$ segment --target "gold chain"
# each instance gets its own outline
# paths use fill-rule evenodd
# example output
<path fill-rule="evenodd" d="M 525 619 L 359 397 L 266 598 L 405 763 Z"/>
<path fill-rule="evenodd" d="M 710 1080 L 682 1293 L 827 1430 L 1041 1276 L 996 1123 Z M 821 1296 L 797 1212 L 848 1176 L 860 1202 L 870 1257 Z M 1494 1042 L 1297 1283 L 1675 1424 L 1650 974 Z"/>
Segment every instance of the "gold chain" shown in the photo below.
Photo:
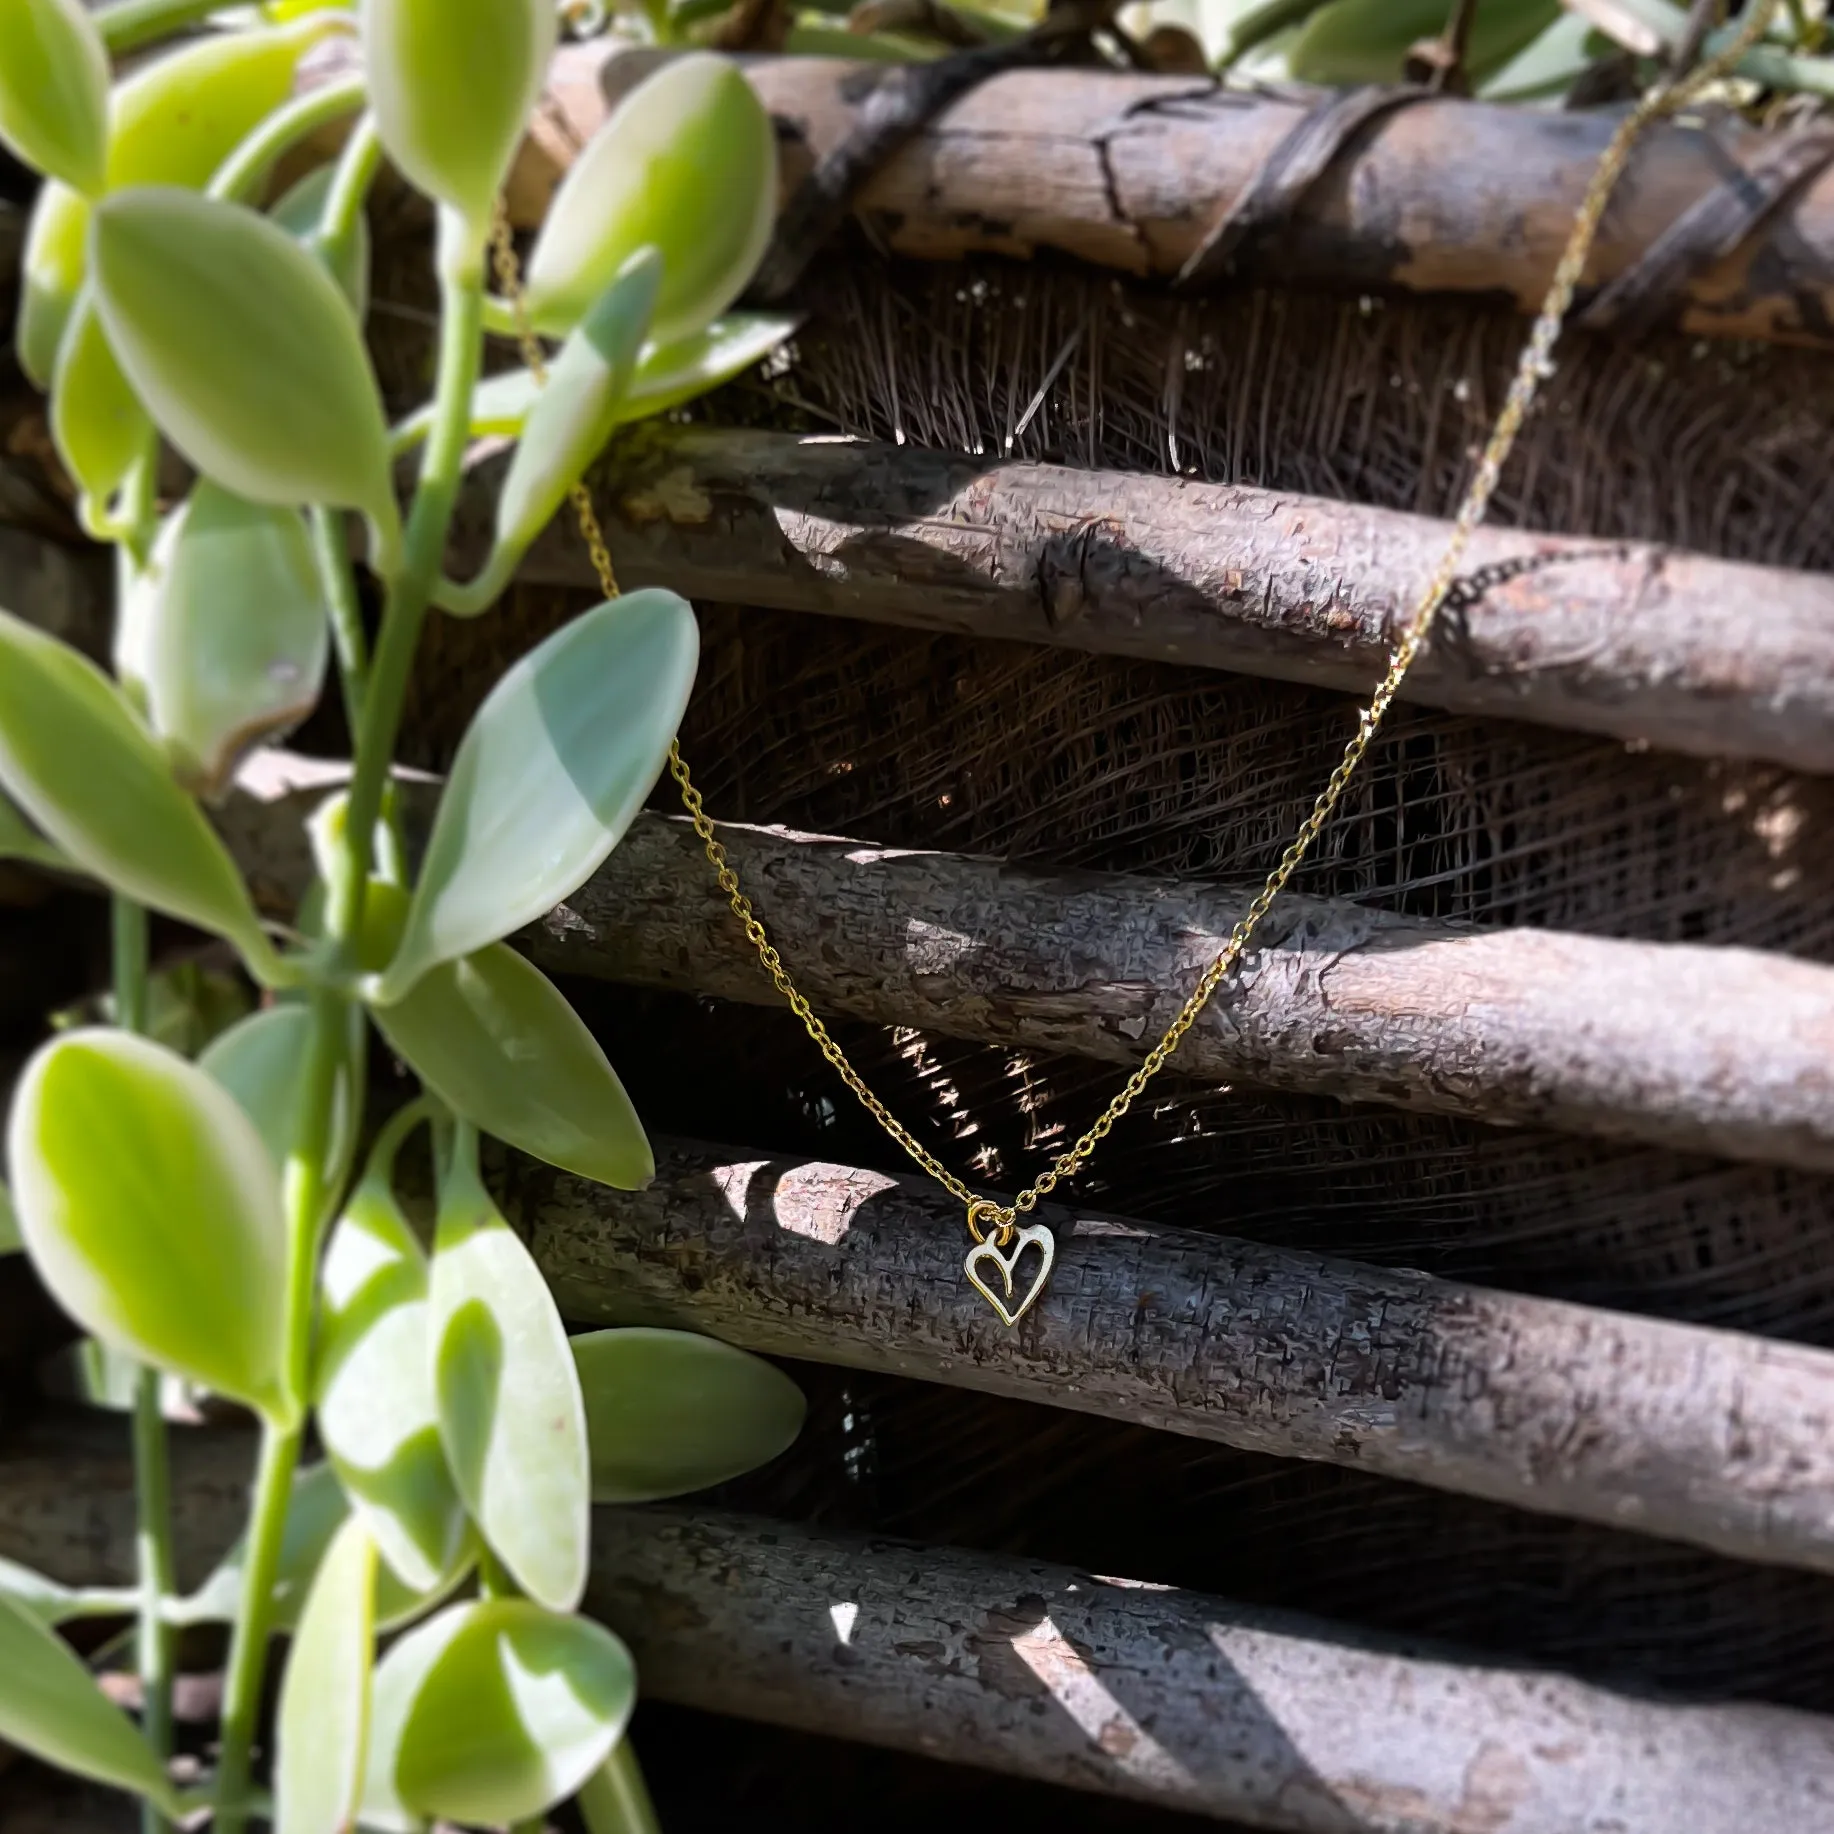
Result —
<path fill-rule="evenodd" d="M 1082 1167 L 1165 1065 L 1246 950 L 1259 924 L 1306 857 L 1359 766 L 1430 632 L 1544 377 L 1551 373 L 1551 355 L 1607 205 L 1637 139 L 1650 123 L 1682 106 L 1708 84 L 1726 76 L 1767 28 L 1776 0 L 1755 7 L 1734 40 L 1695 71 L 1646 95 L 1621 123 L 1597 165 L 1498 418 L 1458 512 L 1443 555 L 1392 652 L 1390 665 L 1303 825 L 1159 1041 L 1088 1130 L 1007 1206 L 979 1195 L 958 1178 L 893 1115 L 860 1075 L 792 979 L 730 864 L 678 745 L 671 744 L 668 766 L 717 881 L 768 975 L 825 1059 L 887 1134 L 966 1209 L 969 1229 L 978 1245 L 994 1234 L 1002 1248 L 1012 1241 L 1019 1217 Z M 528 319 L 507 215 L 499 204 L 492 235 L 493 263 L 499 289 L 511 305 L 523 359 L 539 386 L 547 382 L 546 360 Z M 581 481 L 569 495 L 602 591 L 609 600 L 620 590 L 588 487 Z M 1042 1285 L 1042 1275 L 1019 1310 L 1022 1314 Z M 1018 1317 L 995 1303 L 1009 1324 Z"/>

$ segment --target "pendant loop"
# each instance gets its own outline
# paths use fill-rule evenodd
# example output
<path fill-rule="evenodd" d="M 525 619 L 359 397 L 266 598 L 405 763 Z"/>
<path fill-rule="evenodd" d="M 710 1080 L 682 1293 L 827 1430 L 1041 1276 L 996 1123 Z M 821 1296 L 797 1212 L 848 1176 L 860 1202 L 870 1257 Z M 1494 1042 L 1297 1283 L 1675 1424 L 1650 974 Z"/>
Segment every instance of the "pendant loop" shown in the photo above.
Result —
<path fill-rule="evenodd" d="M 999 1246 L 1004 1247 L 1010 1243 L 1015 1227 L 1014 1222 L 998 1203 L 991 1199 L 979 1198 L 970 1203 L 967 1212 L 967 1227 L 977 1245 L 987 1242 L 990 1235 L 996 1236 Z M 984 1221 L 991 1226 L 985 1232 L 980 1224 Z"/>

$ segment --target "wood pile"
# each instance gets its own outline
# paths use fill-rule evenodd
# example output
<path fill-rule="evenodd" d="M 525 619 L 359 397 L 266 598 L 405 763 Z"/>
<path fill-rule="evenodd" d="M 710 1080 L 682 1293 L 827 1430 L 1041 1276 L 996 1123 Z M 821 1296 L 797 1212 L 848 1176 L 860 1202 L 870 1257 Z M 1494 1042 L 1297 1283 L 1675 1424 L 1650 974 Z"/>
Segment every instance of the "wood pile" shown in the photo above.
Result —
<path fill-rule="evenodd" d="M 1824 431 L 1834 407 L 1834 176 L 1791 139 L 1709 121 L 1653 133 L 1607 223 L 1581 324 L 1395 728 L 1153 1103 L 1049 1222 L 1060 1244 L 1052 1289 L 1010 1334 L 960 1285 L 961 1217 L 855 1114 L 760 972 L 665 795 L 597 877 L 518 943 L 577 995 L 658 1136 L 658 1181 L 627 1197 L 518 1161 L 501 1186 L 572 1322 L 669 1322 L 794 1360 L 815 1401 L 804 1446 L 701 1508 L 606 1513 L 591 1602 L 632 1643 L 656 1699 L 1127 1799 L 1141 1831 L 1175 1810 L 1301 1834 L 1799 1833 L 1834 1802 L 1834 978 L 1834 597 Z M 1011 1190 L 1077 1133 L 1156 1038 L 1319 787 L 1421 581 L 1609 122 L 1439 99 L 1372 108 L 1318 171 L 1268 194 L 1318 96 L 1222 92 L 1199 81 L 1053 69 L 992 78 L 895 151 L 788 295 L 809 314 L 791 358 L 610 452 L 594 486 L 621 579 L 674 586 L 703 605 L 705 670 L 684 737 L 731 855 L 795 974 L 896 1111 L 964 1175 Z M 117 1581 L 132 1565 L 124 1447 L 65 1419 L 0 1451 L 0 1552 L 73 1580 Z M 496 666 L 587 600 L 585 555 L 557 527 L 498 617 L 432 631 L 413 729 L 417 762 L 437 771 Z M 792 190 L 860 118 L 870 73 L 822 59 L 747 64 L 781 124 Z M 53 618 L 83 629 L 87 559 L 58 539 L 55 488 L 18 413 L 0 503 Z M 526 227 L 569 150 L 648 57 L 569 49 L 513 199 Z M 230 1432 L 184 1434 L 185 1531 L 196 1562 L 230 1533 L 247 1449 Z M 301 885 L 300 799 L 234 800 L 222 824 L 277 913 Z M 377 278 L 383 374 L 415 373 L 408 256 Z M 479 452 L 460 547 L 485 527 L 494 457 Z"/>

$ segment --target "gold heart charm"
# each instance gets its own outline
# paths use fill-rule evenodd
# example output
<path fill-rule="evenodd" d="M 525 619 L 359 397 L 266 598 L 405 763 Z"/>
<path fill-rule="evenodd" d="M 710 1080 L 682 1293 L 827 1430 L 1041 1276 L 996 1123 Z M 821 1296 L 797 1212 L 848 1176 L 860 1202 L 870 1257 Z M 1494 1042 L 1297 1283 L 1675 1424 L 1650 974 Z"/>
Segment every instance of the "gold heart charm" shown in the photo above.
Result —
<path fill-rule="evenodd" d="M 1003 1250 L 994 1237 L 978 1242 L 968 1253 L 963 1264 L 967 1279 L 988 1302 L 1008 1328 L 1015 1326 L 1040 1296 L 1047 1282 L 1054 1263 L 1055 1241 L 1051 1232 L 1044 1224 L 1033 1224 L 1018 1230 L 1010 1247 Z M 978 1263 L 988 1259 L 998 1268 L 1006 1299 L 1010 1300 L 1014 1291 L 1014 1275 L 1018 1261 L 1028 1246 L 1036 1246 L 1041 1252 L 1042 1262 L 1034 1279 L 1016 1309 L 1010 1309 L 977 1270 Z"/>

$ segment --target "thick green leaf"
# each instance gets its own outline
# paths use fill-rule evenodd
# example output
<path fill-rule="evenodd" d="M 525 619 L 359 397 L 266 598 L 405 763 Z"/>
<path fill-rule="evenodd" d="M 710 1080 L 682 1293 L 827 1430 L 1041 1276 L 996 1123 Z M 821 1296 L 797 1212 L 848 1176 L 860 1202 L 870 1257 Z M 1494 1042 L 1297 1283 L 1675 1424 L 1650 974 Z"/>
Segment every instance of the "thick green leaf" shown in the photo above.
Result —
<path fill-rule="evenodd" d="M 496 541 L 500 550 L 519 556 L 546 525 L 567 493 L 604 446 L 617 423 L 619 405 L 643 345 L 662 272 L 660 258 L 653 248 L 638 250 L 567 338 L 554 360 L 546 385 L 531 407 L 497 500 Z"/>
<path fill-rule="evenodd" d="M 117 1030 L 97 1028 L 67 1032 L 40 1049 L 23 1073 L 9 1120 L 8 1151 L 20 1228 L 33 1264 L 68 1313 L 93 1335 L 142 1359 L 249 1404 L 282 1423 L 296 1420 L 302 1399 L 289 1391 L 284 1363 L 286 1254 L 278 1169 L 245 1113 L 211 1077 L 160 1045 Z"/>
<path fill-rule="evenodd" d="M 111 190 L 134 184 L 169 184 L 201 189 L 237 144 L 289 95 L 298 58 L 330 28 L 323 12 L 281 29 L 209 34 L 148 62 L 119 84 L 112 98 L 106 181 Z M 17 338 L 21 366 L 36 386 L 49 386 L 67 320 L 86 273 L 89 204 L 76 190 L 52 181 L 41 189 L 28 236 Z"/>
<path fill-rule="evenodd" d="M 177 1798 L 161 1764 L 128 1719 L 109 1702 L 78 1659 L 54 1633 L 10 1599 L 0 1595 L 0 1739 L 63 1770 L 139 1794 L 162 1806 L 167 1814 L 178 1814 Z"/>
<path fill-rule="evenodd" d="M 56 847 L 33 829 L 10 798 L 0 792 L 0 859 L 18 860 L 57 870 L 72 870 L 72 863 Z"/>
<path fill-rule="evenodd" d="M 77 865 L 125 895 L 230 939 L 261 978 L 271 975 L 276 960 L 238 870 L 196 805 L 173 781 L 159 750 L 108 679 L 77 651 L 5 612 L 0 612 L 0 782 L 45 834 Z"/>
<path fill-rule="evenodd" d="M 1521 101 L 1560 96 L 1593 62 L 1593 30 L 1589 21 L 1577 12 L 1565 11 L 1524 50 L 1487 76 L 1479 91 L 1482 100 Z"/>
<path fill-rule="evenodd" d="M 248 502 L 203 478 L 160 531 L 150 567 L 123 600 L 116 636 L 116 671 L 162 740 L 181 783 L 207 798 L 222 794 L 247 749 L 282 736 L 312 711 L 321 691 L 329 656 L 329 619 L 306 521 L 295 508 Z"/>
<path fill-rule="evenodd" d="M 83 283 L 90 204 L 80 193 L 54 180 L 42 184 L 29 223 L 21 264 L 20 293 L 14 348 L 27 379 L 42 390 L 50 386 L 63 336 Z"/>
<path fill-rule="evenodd" d="M 687 601 L 664 589 L 645 589 L 599 605 L 551 636 L 505 672 L 480 708 L 458 749 L 433 825 L 400 951 L 385 974 L 378 1000 L 398 999 L 434 964 L 466 955 L 536 919 L 580 887 L 620 839 L 661 772 L 691 690 L 698 658 L 698 631 Z"/>
<path fill-rule="evenodd" d="M 643 1189 L 654 1175 L 653 1155 L 634 1108 L 600 1046 L 548 978 L 506 945 L 498 944 L 423 974 L 407 997 L 373 1014 L 390 1045 L 454 1112 L 480 1129 L 546 1162 L 620 1189 Z"/>
<path fill-rule="evenodd" d="M 668 412 L 745 372 L 789 336 L 800 321 L 795 315 L 736 313 L 724 316 L 690 338 L 644 350 L 615 411 L 614 427 Z M 527 369 L 517 368 L 482 378 L 474 391 L 469 430 L 474 437 L 517 437 L 543 388 Z M 391 433 L 392 449 L 399 453 L 425 438 L 433 417 L 428 406 L 397 425 Z"/>
<path fill-rule="evenodd" d="M 239 143 L 291 94 L 298 62 L 308 49 L 342 26 L 323 11 L 316 16 L 262 29 L 211 33 L 186 41 L 148 60 L 120 83 L 112 97 L 107 173 L 109 190 L 138 185 L 172 185 L 201 190 Z"/>
<path fill-rule="evenodd" d="M 396 519 L 381 401 L 355 316 L 329 272 L 282 229 L 251 210 L 169 186 L 135 188 L 108 196 L 92 213 L 91 260 L 101 316 L 120 364 L 158 426 L 198 469 L 229 491 L 260 504 L 350 506 L 392 534 Z"/>
<path fill-rule="evenodd" d="M 80 0 L 0 0 L 0 137 L 26 165 L 85 192 L 99 190 L 105 172 L 109 70 L 106 52 Z"/>
<path fill-rule="evenodd" d="M 498 1212 L 463 1153 L 442 1182 L 430 1287 L 433 1366 L 441 1435 L 457 1486 L 486 1541 L 528 1595 L 555 1611 L 572 1610 L 584 1590 L 588 1556 L 589 1494 L 587 1440 L 578 1376 L 552 1296 L 526 1248 Z"/>
<path fill-rule="evenodd" d="M 598 1331 L 571 1339 L 586 1410 L 594 1502 L 641 1503 L 709 1488 L 768 1462 L 786 1450 L 800 1431 L 807 1403 L 794 1382 L 766 1360 L 712 1338 L 675 1330 L 636 1327 Z"/>
<path fill-rule="evenodd" d="M 422 1813 L 468 1824 L 499 1825 L 542 1813 L 575 1792 L 606 1758 L 628 1721 L 635 1695 L 635 1674 L 628 1652 L 614 1635 L 590 1620 L 553 1614 L 526 1600 L 498 1599 L 472 1606 L 420 1676 L 403 1717 L 392 1777 L 402 1801 Z"/>
<path fill-rule="evenodd" d="M 326 1550 L 353 1512 L 332 1465 L 320 1463 L 298 1469 L 291 1490 L 273 1596 L 274 1626 L 279 1632 L 291 1631 L 297 1623 Z M 449 1573 L 427 1592 L 404 1587 L 384 1563 L 377 1568 L 375 1617 L 378 1628 L 386 1631 L 421 1616 L 457 1588 L 476 1561 L 476 1544 L 469 1538 Z M 246 1558 L 246 1542 L 239 1539 L 208 1579 L 192 1595 L 171 1605 L 166 1615 L 176 1625 L 232 1621 L 239 1609 Z"/>
<path fill-rule="evenodd" d="M 150 454 L 154 429 L 113 355 L 92 300 L 83 294 L 72 313 L 59 350 L 50 403 L 50 424 L 57 449 L 73 479 L 85 493 L 102 504 L 115 492 L 135 462 Z"/>
<path fill-rule="evenodd" d="M 371 100 L 380 139 L 393 161 L 418 189 L 455 209 L 481 237 L 545 79 L 558 28 L 553 0 L 361 0 L 359 15 Z"/>
<path fill-rule="evenodd" d="M 652 345 L 643 354 L 619 409 L 619 424 L 665 413 L 728 381 L 752 367 L 791 335 L 800 321 L 796 315 L 764 313 L 732 313 L 718 319 L 701 331 L 666 345 Z"/>
<path fill-rule="evenodd" d="M 314 1017 L 308 1005 L 289 1002 L 250 1013 L 213 1039 L 199 1059 L 199 1065 L 232 1095 L 255 1126 L 275 1163 L 283 1167 L 294 1148 L 302 1122 L 306 1080 L 311 1056 Z M 330 1191 L 341 1190 L 355 1145 L 357 1097 L 355 1060 L 363 1042 L 356 1024 L 335 1085 L 325 1184 Z"/>
<path fill-rule="evenodd" d="M 332 1235 L 321 1279 L 322 1309 L 315 1386 L 318 1428 L 328 1456 L 390 1567 L 409 1589 L 432 1591 L 465 1555 L 469 1524 L 446 1460 L 434 1394 L 426 1256 L 389 1188 L 386 1172 L 364 1178 Z"/>
<path fill-rule="evenodd" d="M 277 1718 L 276 1827 L 278 1834 L 340 1834 L 351 1825 L 365 1770 L 375 1626 L 376 1550 L 361 1519 L 351 1516 L 338 1531 L 320 1563 L 289 1651 Z"/>
<path fill-rule="evenodd" d="M 1447 0 L 1331 0 L 1307 19 L 1288 55 L 1288 68 L 1298 81 L 1337 85 L 1400 81 L 1408 53 L 1416 42 L 1437 36 L 1447 26 Z M 1473 81 L 1480 83 L 1532 43 L 1561 14 L 1561 0 L 1477 0 L 1464 64 Z"/>
<path fill-rule="evenodd" d="M 628 1738 L 620 1738 L 605 1761 L 582 1786 L 577 1799 L 579 1814 L 588 1834 L 659 1834 L 659 1823 L 649 1791 Z"/>
<path fill-rule="evenodd" d="M 421 1814 L 404 1803 L 397 1788 L 396 1773 L 405 1726 L 432 1668 L 482 1606 L 474 1601 L 451 1605 L 395 1641 L 375 1668 L 366 1773 L 358 1811 L 358 1827 L 382 1834 L 424 1834 L 426 1823 Z"/>
<path fill-rule="evenodd" d="M 324 203 L 336 175 L 336 165 L 326 164 L 305 175 L 269 208 L 268 214 L 280 226 L 324 259 L 326 251 L 316 238 Z M 354 235 L 345 243 L 331 264 L 332 273 L 360 324 L 366 318 L 371 257 L 367 215 L 357 214 Z"/>
<path fill-rule="evenodd" d="M 747 283 L 768 245 L 776 208 L 778 173 L 775 135 L 769 116 L 735 65 L 710 53 L 691 53 L 664 64 L 619 103 L 577 158 L 557 191 L 528 264 L 527 304 L 536 328 L 557 335 L 574 326 L 637 249 L 654 245 L 663 256 L 664 274 L 654 314 L 654 337 L 670 342 L 692 336 L 728 309 Z"/>

